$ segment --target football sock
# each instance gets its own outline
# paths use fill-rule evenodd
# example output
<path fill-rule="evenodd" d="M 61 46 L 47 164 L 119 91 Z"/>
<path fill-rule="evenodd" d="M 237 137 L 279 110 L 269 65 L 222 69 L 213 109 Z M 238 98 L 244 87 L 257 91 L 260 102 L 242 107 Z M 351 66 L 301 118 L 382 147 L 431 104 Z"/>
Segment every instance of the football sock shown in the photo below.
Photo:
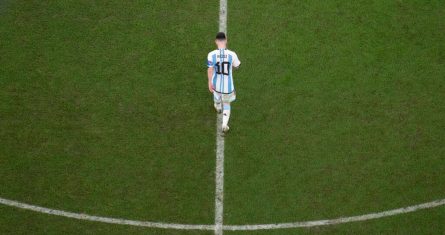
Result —
<path fill-rule="evenodd" d="M 231 108 L 230 104 L 226 103 L 224 103 L 223 108 L 223 121 L 222 126 L 227 126 L 228 124 L 228 120 L 229 122 Z"/>

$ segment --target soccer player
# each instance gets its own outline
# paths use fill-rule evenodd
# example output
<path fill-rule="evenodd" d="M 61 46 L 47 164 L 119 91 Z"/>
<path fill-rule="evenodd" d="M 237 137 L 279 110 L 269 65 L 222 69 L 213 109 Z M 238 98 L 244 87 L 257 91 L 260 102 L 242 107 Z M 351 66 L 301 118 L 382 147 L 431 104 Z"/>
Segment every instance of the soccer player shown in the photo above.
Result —
<path fill-rule="evenodd" d="M 235 90 L 232 73 L 232 68 L 238 68 L 241 62 L 240 62 L 236 53 L 226 48 L 227 44 L 227 39 L 224 32 L 219 32 L 216 36 L 215 42 L 218 49 L 212 51 L 208 54 L 207 63 L 208 68 L 207 72 L 208 76 L 208 88 L 211 93 L 213 93 L 214 104 L 215 110 L 219 113 L 223 112 L 222 130 L 226 133 L 229 129 L 228 123 L 230 118 L 231 104 L 236 98 Z"/>

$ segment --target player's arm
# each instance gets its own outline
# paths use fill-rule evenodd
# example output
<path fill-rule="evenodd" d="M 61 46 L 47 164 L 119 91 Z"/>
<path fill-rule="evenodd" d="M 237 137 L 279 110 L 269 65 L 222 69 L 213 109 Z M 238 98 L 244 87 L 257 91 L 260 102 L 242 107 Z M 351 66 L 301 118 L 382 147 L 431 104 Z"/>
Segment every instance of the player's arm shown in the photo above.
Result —
<path fill-rule="evenodd" d="M 207 64 L 208 70 L 207 68 L 208 84 L 208 88 L 211 93 L 213 93 L 214 89 L 213 90 L 213 85 L 212 81 L 214 72 L 214 66 L 215 66 L 212 59 L 212 55 L 210 52 L 207 57 Z"/>
<path fill-rule="evenodd" d="M 232 64 L 233 66 L 233 68 L 238 69 L 241 63 L 236 53 L 234 53 L 234 59 Z"/>
<path fill-rule="evenodd" d="M 213 67 L 208 67 L 207 71 L 208 79 L 208 88 L 211 93 L 213 93 L 213 86 L 212 81 L 214 69 Z"/>

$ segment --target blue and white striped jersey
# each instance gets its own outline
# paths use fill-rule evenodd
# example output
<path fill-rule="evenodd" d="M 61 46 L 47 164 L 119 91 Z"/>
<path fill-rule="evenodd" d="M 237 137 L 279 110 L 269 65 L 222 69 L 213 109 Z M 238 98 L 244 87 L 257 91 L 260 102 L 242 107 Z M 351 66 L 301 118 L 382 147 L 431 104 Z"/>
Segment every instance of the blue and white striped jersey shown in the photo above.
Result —
<path fill-rule="evenodd" d="M 227 94 L 231 93 L 235 90 L 232 73 L 232 68 L 235 67 L 235 68 L 239 66 L 241 62 L 240 62 L 236 53 L 227 49 L 218 49 L 209 53 L 207 60 L 208 60 L 207 65 L 209 68 L 212 67 L 214 68 L 212 83 L 215 91 L 220 93 Z"/>

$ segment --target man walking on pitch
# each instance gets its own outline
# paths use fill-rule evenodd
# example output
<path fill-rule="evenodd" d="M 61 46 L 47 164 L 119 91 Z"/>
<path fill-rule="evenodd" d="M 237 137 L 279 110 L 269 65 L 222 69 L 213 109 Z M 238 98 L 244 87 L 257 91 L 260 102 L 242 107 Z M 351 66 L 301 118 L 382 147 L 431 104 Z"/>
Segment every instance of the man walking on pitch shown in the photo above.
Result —
<path fill-rule="evenodd" d="M 219 113 L 223 112 L 222 130 L 226 133 L 229 129 L 228 123 L 230 116 L 230 112 L 231 108 L 230 103 L 236 99 L 236 95 L 233 81 L 232 68 L 238 68 L 241 62 L 239 60 L 236 53 L 227 49 L 227 39 L 224 32 L 217 33 L 215 42 L 218 49 L 212 51 L 208 54 L 207 63 L 208 68 L 207 72 L 208 76 L 208 87 L 210 92 L 213 93 L 214 102 L 214 106 L 217 112 Z"/>

